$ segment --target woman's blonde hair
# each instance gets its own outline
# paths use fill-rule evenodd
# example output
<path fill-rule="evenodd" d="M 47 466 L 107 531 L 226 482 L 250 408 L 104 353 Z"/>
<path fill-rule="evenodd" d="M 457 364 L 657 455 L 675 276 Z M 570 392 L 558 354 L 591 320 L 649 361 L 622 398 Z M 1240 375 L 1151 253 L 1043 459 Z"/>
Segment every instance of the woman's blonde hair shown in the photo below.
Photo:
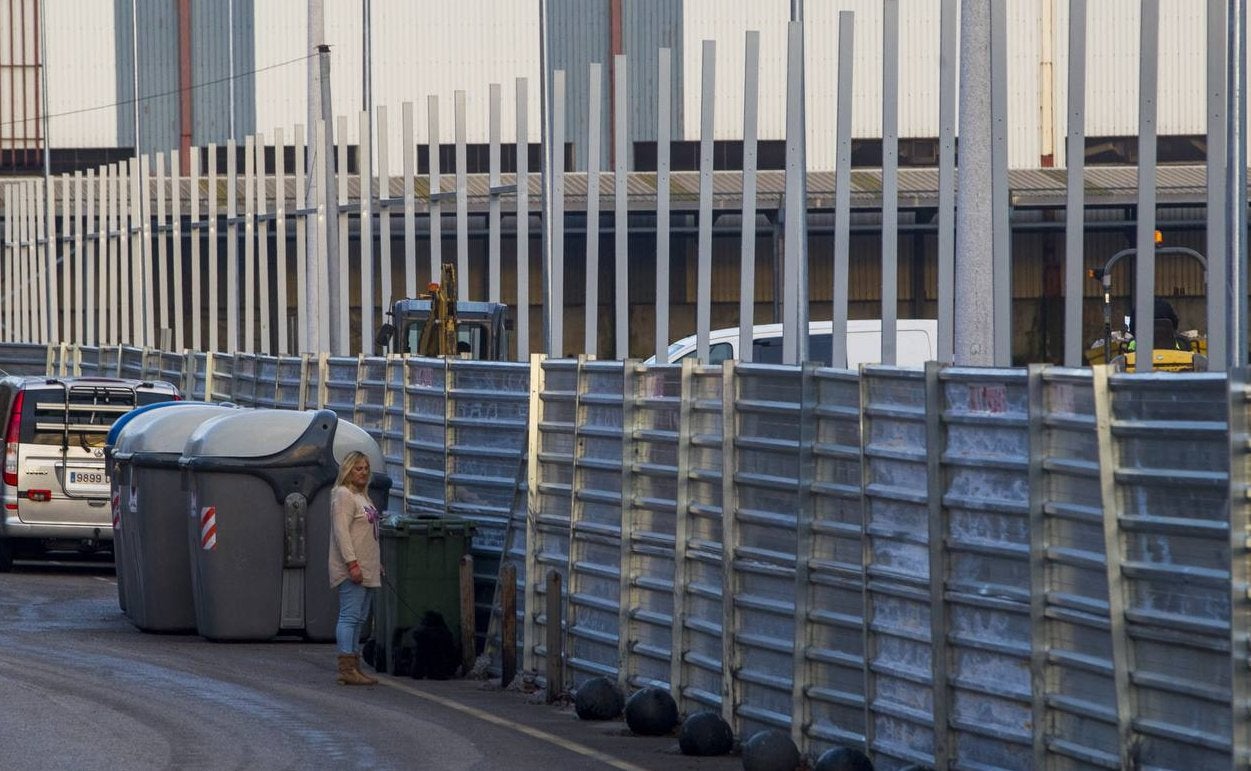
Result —
<path fill-rule="evenodd" d="M 345 482 L 353 467 L 359 460 L 365 460 L 366 466 L 372 468 L 368 457 L 365 453 L 355 450 L 349 452 L 342 461 L 340 465 L 335 484 L 337 486 L 346 486 Z"/>

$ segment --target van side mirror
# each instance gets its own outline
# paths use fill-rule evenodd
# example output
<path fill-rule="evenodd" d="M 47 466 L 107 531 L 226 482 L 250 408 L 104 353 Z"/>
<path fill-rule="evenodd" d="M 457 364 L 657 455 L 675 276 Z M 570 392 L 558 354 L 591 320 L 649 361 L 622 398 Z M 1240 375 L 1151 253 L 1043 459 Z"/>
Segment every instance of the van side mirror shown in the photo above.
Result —
<path fill-rule="evenodd" d="M 395 326 L 389 323 L 383 323 L 376 332 L 374 343 L 381 348 L 388 348 L 395 333 Z"/>

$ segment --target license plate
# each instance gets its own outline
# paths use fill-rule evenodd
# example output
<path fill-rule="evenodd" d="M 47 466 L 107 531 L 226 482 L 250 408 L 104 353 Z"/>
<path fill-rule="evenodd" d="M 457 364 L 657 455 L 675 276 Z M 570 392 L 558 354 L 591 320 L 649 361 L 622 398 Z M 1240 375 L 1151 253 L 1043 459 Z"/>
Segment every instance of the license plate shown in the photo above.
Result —
<path fill-rule="evenodd" d="M 71 468 L 66 470 L 65 483 L 66 493 L 70 495 L 77 495 L 90 494 L 107 496 L 109 492 L 109 481 L 103 468 Z"/>

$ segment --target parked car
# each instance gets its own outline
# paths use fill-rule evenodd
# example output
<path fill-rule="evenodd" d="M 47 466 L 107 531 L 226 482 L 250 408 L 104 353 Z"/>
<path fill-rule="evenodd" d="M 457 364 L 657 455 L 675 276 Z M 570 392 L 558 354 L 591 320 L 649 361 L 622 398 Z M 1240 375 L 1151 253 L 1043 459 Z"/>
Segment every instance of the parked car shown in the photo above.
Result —
<path fill-rule="evenodd" d="M 898 319 L 897 324 L 896 365 L 903 367 L 922 367 L 926 361 L 937 359 L 937 321 L 932 319 Z M 881 348 L 881 320 L 848 320 L 847 325 L 847 346 L 848 368 L 857 369 L 860 365 L 880 362 Z M 752 363 L 778 364 L 782 363 L 782 324 L 764 324 L 753 327 Z M 829 366 L 832 352 L 832 321 L 810 321 L 808 341 L 808 359 Z M 709 364 L 718 364 L 725 360 L 738 358 L 739 327 L 711 330 L 709 340 Z M 672 343 L 667 350 L 669 361 L 675 363 L 696 353 L 696 337 L 692 335 Z M 650 365 L 656 361 L 654 355 L 644 362 Z"/>
<path fill-rule="evenodd" d="M 15 553 L 41 553 L 48 550 L 70 548 L 85 552 L 111 549 L 113 536 L 110 482 L 105 472 L 104 443 L 109 429 L 118 418 L 138 406 L 181 398 L 178 389 L 170 383 L 116 378 L 24 376 L 11 376 L 0 379 L 0 425 L 3 429 L 3 472 L 0 484 L 0 572 L 10 570 Z"/>

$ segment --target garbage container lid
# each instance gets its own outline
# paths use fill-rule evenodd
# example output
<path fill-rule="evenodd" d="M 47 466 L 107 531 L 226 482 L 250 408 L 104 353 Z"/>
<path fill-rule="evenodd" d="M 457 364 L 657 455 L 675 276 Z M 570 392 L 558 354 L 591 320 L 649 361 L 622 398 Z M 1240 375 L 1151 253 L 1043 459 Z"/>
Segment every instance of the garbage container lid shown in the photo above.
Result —
<path fill-rule="evenodd" d="M 199 402 L 190 402 L 178 400 L 171 400 L 152 403 L 138 407 L 120 416 L 112 425 L 106 436 L 106 446 L 112 447 L 116 445 L 117 437 L 129 422 L 140 416 L 148 413 L 154 410 L 183 405 L 197 405 Z"/>
<path fill-rule="evenodd" d="M 204 422 L 224 415 L 238 412 L 240 408 L 232 406 L 195 402 L 168 402 L 164 404 L 180 404 L 182 408 L 157 411 L 148 411 L 131 418 L 115 439 L 113 453 L 114 457 L 123 460 L 137 453 L 167 453 L 180 456 L 190 435 Z"/>
<path fill-rule="evenodd" d="M 301 438 L 315 420 L 320 420 L 330 413 L 323 411 L 299 411 L 272 409 L 244 410 L 211 419 L 200 424 L 188 438 L 183 449 L 183 459 L 219 457 L 228 458 L 249 458 L 270 456 L 289 448 Z M 372 471 L 385 472 L 383 456 L 376 442 L 363 429 L 339 418 L 331 453 L 336 461 L 340 463 L 349 451 L 358 450 L 365 453 L 370 461 Z"/>

